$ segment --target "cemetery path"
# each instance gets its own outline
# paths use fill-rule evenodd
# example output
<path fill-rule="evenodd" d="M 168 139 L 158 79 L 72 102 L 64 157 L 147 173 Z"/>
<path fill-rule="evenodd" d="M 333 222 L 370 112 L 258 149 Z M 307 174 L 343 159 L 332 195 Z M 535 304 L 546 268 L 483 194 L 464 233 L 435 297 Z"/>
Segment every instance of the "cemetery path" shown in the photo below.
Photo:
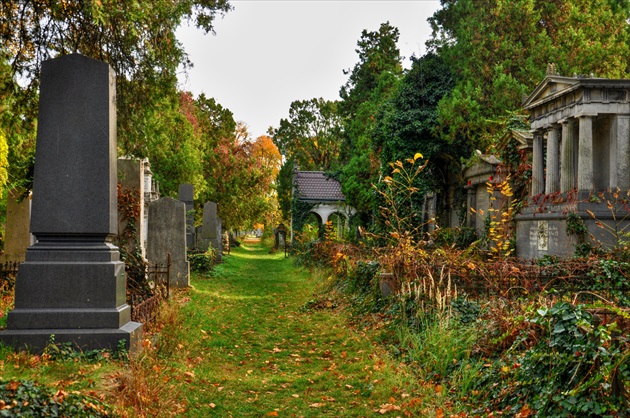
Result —
<path fill-rule="evenodd" d="M 394 417 L 403 414 L 417 416 L 422 404 L 419 385 L 401 365 L 392 361 L 374 341 L 373 337 L 351 328 L 343 311 L 324 304 L 318 309 L 307 309 L 317 282 L 308 271 L 294 267 L 291 259 L 285 259 L 283 254 L 269 254 L 268 249 L 259 244 L 246 244 L 234 250 L 224 263 L 216 267 L 212 277 L 193 278 L 193 288 L 188 294 L 190 301 L 182 306 L 187 344 L 178 344 L 186 365 L 189 385 L 184 388 L 187 394 L 186 416 L 196 417 L 217 416 L 284 416 L 288 417 L 353 416 L 373 416 L 391 412 Z"/>

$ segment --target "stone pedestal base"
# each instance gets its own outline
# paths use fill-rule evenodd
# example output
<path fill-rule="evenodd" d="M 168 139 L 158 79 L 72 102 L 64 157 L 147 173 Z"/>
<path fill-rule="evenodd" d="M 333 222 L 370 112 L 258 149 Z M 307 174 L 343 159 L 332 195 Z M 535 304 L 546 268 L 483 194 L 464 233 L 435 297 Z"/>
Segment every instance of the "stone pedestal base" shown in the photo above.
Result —
<path fill-rule="evenodd" d="M 77 348 L 83 351 L 99 349 L 115 349 L 120 347 L 120 342 L 124 340 L 124 346 L 132 353 L 139 351 L 141 347 L 142 324 L 135 322 L 129 322 L 117 329 L 8 329 L 0 333 L 0 341 L 4 344 L 15 348 L 28 350 L 32 353 L 41 353 L 53 338 L 55 343 L 71 343 Z"/>
<path fill-rule="evenodd" d="M 34 352 L 41 352 L 49 342 L 52 334 L 55 342 L 72 342 L 76 348 L 82 350 L 118 348 L 120 340 L 124 340 L 127 348 L 134 351 L 142 334 L 142 324 L 130 321 L 131 309 L 126 302 L 126 285 L 124 264 L 119 259 L 118 248 L 108 243 L 88 241 L 81 242 L 44 239 L 28 248 L 25 262 L 20 265 L 15 288 L 15 308 L 8 314 L 6 330 L 0 333 L 0 342 L 19 348 L 28 348 Z"/>
<path fill-rule="evenodd" d="M 574 255 L 577 242 L 575 237 L 567 235 L 566 229 L 568 213 L 575 213 L 581 218 L 588 231 L 588 239 L 592 246 L 600 246 L 606 249 L 612 248 L 619 244 L 619 239 L 623 238 L 620 233 L 624 229 L 629 232 L 630 219 L 624 219 L 628 213 L 627 206 L 620 203 L 616 204 L 611 196 L 598 202 L 588 192 L 580 192 L 577 197 L 569 199 L 566 195 L 555 197 L 556 201 L 565 201 L 561 203 L 546 202 L 541 204 L 532 203 L 516 216 L 516 254 L 519 258 L 530 259 L 537 259 L 547 255 L 565 257 L 570 257 Z M 612 202 L 612 208 L 609 208 L 605 200 Z M 588 212 L 594 213 L 595 219 Z"/>
<path fill-rule="evenodd" d="M 181 288 L 190 287 L 190 270 L 188 261 L 173 261 L 171 265 L 169 277 L 169 286 L 172 288 Z"/>

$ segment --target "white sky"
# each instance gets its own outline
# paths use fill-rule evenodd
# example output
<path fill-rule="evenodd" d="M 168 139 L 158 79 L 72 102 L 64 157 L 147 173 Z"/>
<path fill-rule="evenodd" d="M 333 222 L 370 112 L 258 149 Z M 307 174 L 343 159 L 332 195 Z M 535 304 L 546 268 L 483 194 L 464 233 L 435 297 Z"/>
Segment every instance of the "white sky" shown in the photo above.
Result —
<path fill-rule="evenodd" d="M 246 122 L 253 138 L 264 135 L 270 126 L 277 127 L 281 118 L 287 118 L 291 101 L 321 97 L 328 100 L 337 100 L 340 87 L 348 80 L 342 71 L 350 69 L 358 62 L 357 46 L 362 30 L 375 31 L 386 21 L 400 30 L 399 47 L 402 56 L 406 58 L 403 64 L 408 69 L 410 55 L 421 56 L 425 51 L 425 43 L 431 34 L 427 20 L 440 6 L 439 0 L 377 1 L 350 0 L 346 1 L 321 0 L 317 1 L 293 0 L 275 1 L 231 0 L 234 10 L 215 22 L 216 35 L 204 35 L 202 31 L 192 27 L 182 27 L 177 34 L 194 65 L 185 77 L 180 75 L 181 88 L 190 91 L 196 96 L 203 92 L 233 112 L 235 120 Z"/>

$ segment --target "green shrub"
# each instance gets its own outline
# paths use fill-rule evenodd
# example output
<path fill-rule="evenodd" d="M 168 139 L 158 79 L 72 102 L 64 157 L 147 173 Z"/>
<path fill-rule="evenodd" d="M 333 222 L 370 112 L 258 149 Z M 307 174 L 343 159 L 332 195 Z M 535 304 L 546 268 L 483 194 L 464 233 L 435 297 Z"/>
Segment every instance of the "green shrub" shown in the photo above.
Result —
<path fill-rule="evenodd" d="M 440 228 L 435 230 L 432 234 L 432 238 L 436 246 L 441 247 L 453 247 L 459 249 L 465 249 L 467 248 L 478 239 L 476 229 L 469 227 L 462 227 L 458 228 Z"/>
<path fill-rule="evenodd" d="M 95 398 L 78 394 L 74 392 L 70 393 L 55 390 L 40 386 L 30 381 L 0 381 L 0 415 L 4 417 L 42 417 L 46 416 L 55 417 L 104 417 L 111 416 L 111 412 L 107 406 Z"/>
<path fill-rule="evenodd" d="M 630 297 L 628 293 L 630 290 L 630 282 L 628 278 L 630 274 L 630 263 L 603 259 L 605 260 L 598 260 L 596 264 L 596 268 L 589 272 L 588 275 L 591 280 L 588 282 L 590 289 L 607 298 L 613 299 L 614 302 L 621 306 L 630 307 Z"/>
<path fill-rule="evenodd" d="M 364 261 L 358 261 L 355 268 L 351 270 L 348 276 L 348 288 L 350 291 L 364 293 L 371 292 L 374 283 L 374 279 L 380 266 L 378 262 L 374 261 L 362 262 Z"/>
<path fill-rule="evenodd" d="M 531 323 L 537 326 L 539 332 L 533 334 L 531 329 L 514 343 L 512 355 L 506 356 L 487 369 L 478 392 L 485 402 L 483 409 L 502 410 L 507 413 L 514 414 L 529 410 L 539 417 L 558 416 L 592 417 L 597 416 L 623 416 L 627 413 L 625 401 L 620 395 L 619 382 L 627 383 L 630 377 L 626 361 L 628 349 L 612 339 L 615 324 L 598 327 L 591 314 L 582 306 L 561 302 L 550 308 L 538 309 Z M 520 353 L 515 351 L 525 346 L 532 348 Z"/>
<path fill-rule="evenodd" d="M 198 273 L 206 273 L 210 272 L 215 263 L 216 255 L 214 249 L 210 248 L 208 251 L 202 252 L 192 252 L 192 251 L 188 253 L 188 259 L 190 266 L 190 271 Z"/>

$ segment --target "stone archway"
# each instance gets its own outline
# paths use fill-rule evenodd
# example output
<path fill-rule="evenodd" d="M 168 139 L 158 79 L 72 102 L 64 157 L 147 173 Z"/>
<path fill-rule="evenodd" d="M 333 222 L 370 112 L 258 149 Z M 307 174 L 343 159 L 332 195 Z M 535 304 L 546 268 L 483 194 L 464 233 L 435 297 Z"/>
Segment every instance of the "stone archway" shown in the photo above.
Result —
<path fill-rule="evenodd" d="M 323 172 L 319 171 L 300 171 L 295 169 L 293 173 L 293 197 L 299 201 L 311 205 L 310 213 L 316 214 L 321 219 L 320 228 L 323 228 L 331 215 L 338 214 L 345 218 L 344 226 L 348 227 L 350 216 L 355 213 L 354 208 L 350 207 L 345 204 L 345 197 L 341 192 L 341 185 L 337 180 L 329 177 Z M 291 230 L 291 239 L 293 239 L 293 228 L 294 224 L 292 219 Z M 292 213 L 292 217 L 297 214 Z"/>
<path fill-rule="evenodd" d="M 343 219 L 343 225 L 336 225 L 335 228 L 340 239 L 343 230 L 348 228 L 350 217 L 354 211 L 351 207 L 348 214 L 348 208 L 343 204 L 320 204 L 313 207 L 310 213 L 316 214 L 320 219 L 320 230 L 322 230 L 330 219 L 336 215 L 339 219 Z"/>

